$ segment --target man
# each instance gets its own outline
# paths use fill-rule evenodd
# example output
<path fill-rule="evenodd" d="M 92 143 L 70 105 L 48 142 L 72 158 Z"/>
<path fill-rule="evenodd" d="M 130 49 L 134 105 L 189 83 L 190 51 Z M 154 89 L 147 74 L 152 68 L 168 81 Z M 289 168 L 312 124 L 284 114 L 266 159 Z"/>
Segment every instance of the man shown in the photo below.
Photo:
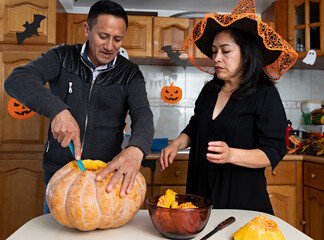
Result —
<path fill-rule="evenodd" d="M 89 39 L 82 45 L 78 44 L 72 45 L 63 44 L 52 49 L 24 66 L 16 68 L 5 81 L 5 90 L 13 97 L 34 111 L 49 118 L 51 122 L 43 159 L 44 174 L 43 179 L 46 184 L 55 172 L 68 162 L 74 159 L 68 147 L 70 142 L 74 142 L 75 152 L 75 159 L 99 159 L 110 163 L 102 172 L 97 175 L 97 181 L 101 181 L 108 173 L 117 170 L 107 187 L 108 193 L 123 176 L 123 181 L 120 193 L 121 198 L 130 192 L 134 184 L 135 177 L 139 170 L 143 157 L 149 152 L 154 134 L 152 113 L 149 106 L 143 75 L 137 66 L 118 54 L 126 31 L 128 22 L 125 10 L 117 3 L 110 1 L 98 1 L 90 9 L 87 20 L 84 24 L 85 36 Z M 121 151 L 126 112 L 130 112 L 132 132 L 128 147 Z M 43 86 L 49 82 L 50 90 Z"/>

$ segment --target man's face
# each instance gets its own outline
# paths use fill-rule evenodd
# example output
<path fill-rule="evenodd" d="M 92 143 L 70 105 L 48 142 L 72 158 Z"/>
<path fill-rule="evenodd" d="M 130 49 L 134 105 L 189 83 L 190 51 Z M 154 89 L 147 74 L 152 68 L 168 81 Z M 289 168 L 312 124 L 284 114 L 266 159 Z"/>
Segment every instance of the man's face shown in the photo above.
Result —
<path fill-rule="evenodd" d="M 95 66 L 96 67 L 107 64 L 112 61 L 117 54 L 118 54 L 119 50 L 122 45 L 122 41 L 126 32 L 126 24 L 124 19 L 115 17 L 115 16 L 104 14 L 102 14 L 97 17 L 97 22 L 90 31 L 89 25 L 85 21 L 84 26 L 85 35 L 89 41 L 89 45 L 87 51 L 89 57 Z"/>

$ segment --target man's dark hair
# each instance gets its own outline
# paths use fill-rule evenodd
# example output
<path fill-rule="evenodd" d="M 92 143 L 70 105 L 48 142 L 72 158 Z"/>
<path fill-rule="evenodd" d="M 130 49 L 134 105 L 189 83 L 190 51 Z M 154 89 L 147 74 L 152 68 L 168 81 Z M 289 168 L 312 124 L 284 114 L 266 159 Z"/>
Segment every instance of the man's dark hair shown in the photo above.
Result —
<path fill-rule="evenodd" d="M 98 16 L 104 14 L 111 15 L 115 17 L 124 19 L 126 26 L 126 30 L 128 26 L 128 19 L 127 14 L 123 7 L 121 6 L 117 3 L 112 1 L 106 0 L 100 0 L 95 3 L 90 9 L 88 15 L 87 22 L 91 30 L 94 25 L 96 25 Z"/>
<path fill-rule="evenodd" d="M 269 85 L 273 85 L 274 83 L 267 74 L 264 67 L 265 67 L 261 50 L 258 46 L 258 39 L 251 34 L 242 30 L 227 28 L 223 29 L 228 31 L 233 39 L 235 43 L 239 45 L 243 59 L 242 65 L 239 71 L 242 70 L 242 79 L 240 83 L 240 87 L 231 95 L 237 99 L 241 99 L 246 97 L 256 92 L 258 88 L 265 84 Z M 213 80 L 208 83 L 208 89 L 219 89 L 224 83 L 222 80 L 218 79 L 216 73 L 215 74 Z"/>

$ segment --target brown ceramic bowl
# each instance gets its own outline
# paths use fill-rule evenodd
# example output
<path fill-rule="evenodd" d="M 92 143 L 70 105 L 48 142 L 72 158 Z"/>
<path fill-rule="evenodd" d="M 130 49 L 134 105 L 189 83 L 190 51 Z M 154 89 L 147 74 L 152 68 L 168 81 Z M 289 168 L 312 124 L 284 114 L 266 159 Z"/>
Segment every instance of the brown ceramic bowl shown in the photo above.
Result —
<path fill-rule="evenodd" d="M 177 194 L 175 197 L 179 204 L 186 202 L 191 202 L 199 208 L 183 209 L 174 209 L 170 208 L 158 207 L 157 204 L 158 200 L 161 195 L 155 196 L 150 197 L 147 201 L 148 206 L 149 214 L 154 226 L 161 235 L 167 238 L 174 239 L 189 239 L 193 238 L 204 229 L 209 219 L 212 207 L 212 203 L 209 199 L 202 197 L 193 195 L 185 194 Z"/>

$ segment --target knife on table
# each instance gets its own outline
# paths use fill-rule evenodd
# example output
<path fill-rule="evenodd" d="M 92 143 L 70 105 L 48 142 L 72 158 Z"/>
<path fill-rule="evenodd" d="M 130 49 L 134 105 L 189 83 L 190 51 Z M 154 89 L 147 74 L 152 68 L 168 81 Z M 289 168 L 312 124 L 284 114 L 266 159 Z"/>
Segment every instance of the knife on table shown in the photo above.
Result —
<path fill-rule="evenodd" d="M 210 232 L 202 238 L 201 239 L 201 240 L 205 240 L 207 239 L 215 233 L 220 230 L 226 227 L 234 222 L 235 222 L 236 219 L 232 216 L 228 218 L 219 224 L 218 223 L 217 227 Z"/>
<path fill-rule="evenodd" d="M 85 171 L 85 169 L 83 165 L 82 160 L 76 160 L 79 167 L 81 171 Z M 71 152 L 74 157 L 75 157 L 74 150 L 74 145 L 72 141 L 69 143 L 69 147 Z"/>

